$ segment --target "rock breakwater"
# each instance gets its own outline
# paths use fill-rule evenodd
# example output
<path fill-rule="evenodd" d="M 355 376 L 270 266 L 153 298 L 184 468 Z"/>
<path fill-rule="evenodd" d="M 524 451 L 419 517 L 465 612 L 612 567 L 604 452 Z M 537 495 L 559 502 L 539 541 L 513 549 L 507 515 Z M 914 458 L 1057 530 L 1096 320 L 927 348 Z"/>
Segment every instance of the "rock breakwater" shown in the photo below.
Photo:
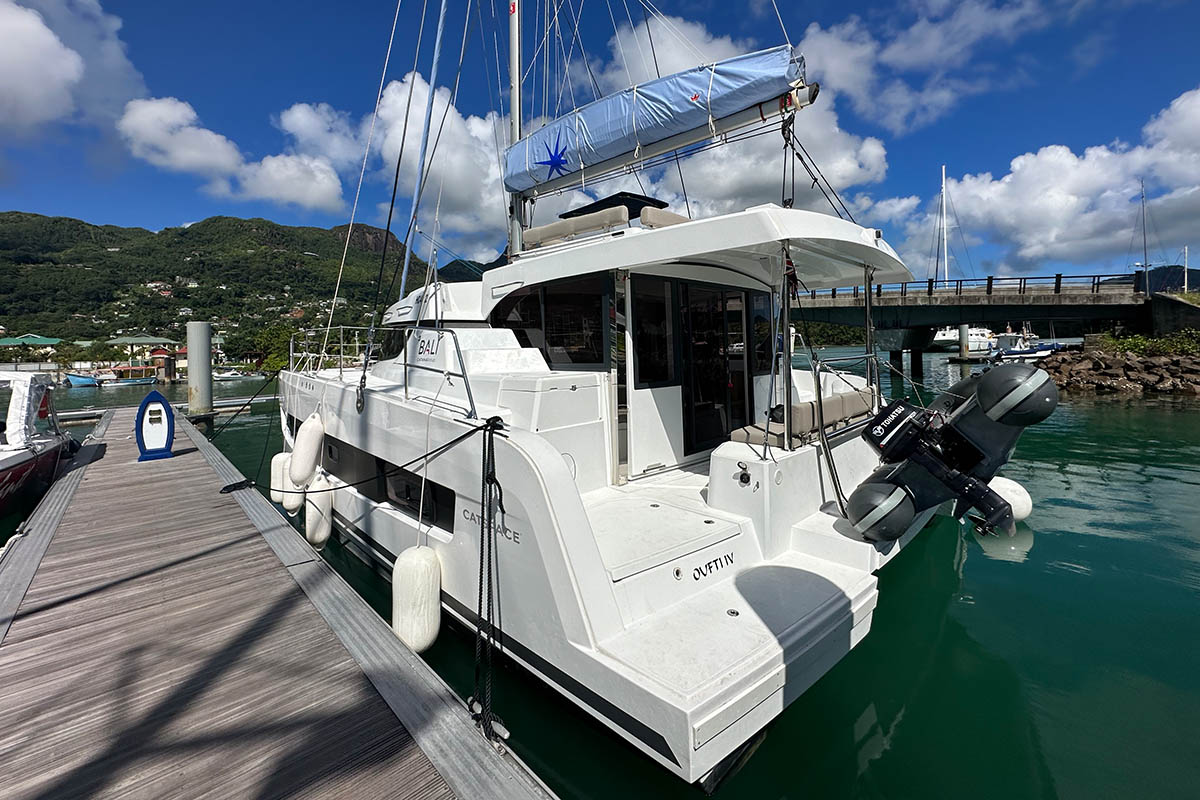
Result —
<path fill-rule="evenodd" d="M 1172 393 L 1200 395 L 1200 357 L 1186 356 L 1140 356 L 1131 352 L 1116 353 L 1100 351 L 1071 352 L 1063 351 L 1045 358 L 1037 365 L 1047 371 L 1060 389 L 1070 391 L 1104 393 Z"/>

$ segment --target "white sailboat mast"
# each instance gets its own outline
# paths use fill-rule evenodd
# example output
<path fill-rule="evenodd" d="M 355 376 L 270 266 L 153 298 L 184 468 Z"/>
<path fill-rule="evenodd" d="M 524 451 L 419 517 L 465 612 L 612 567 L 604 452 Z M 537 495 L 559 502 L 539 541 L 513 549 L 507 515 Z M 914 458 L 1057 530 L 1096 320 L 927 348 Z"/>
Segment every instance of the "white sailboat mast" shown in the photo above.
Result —
<path fill-rule="evenodd" d="M 947 212 L 946 191 L 946 167 L 943 163 L 941 170 L 941 187 L 942 225 L 944 265 L 944 281 L 948 286 L 949 280 L 949 262 Z"/>
<path fill-rule="evenodd" d="M 522 0 L 509 0 L 509 36 L 510 108 L 510 143 L 514 144 L 522 138 L 522 131 L 521 40 L 521 8 Z M 521 193 L 510 193 L 509 254 L 514 254 L 522 250 L 525 200 Z"/>

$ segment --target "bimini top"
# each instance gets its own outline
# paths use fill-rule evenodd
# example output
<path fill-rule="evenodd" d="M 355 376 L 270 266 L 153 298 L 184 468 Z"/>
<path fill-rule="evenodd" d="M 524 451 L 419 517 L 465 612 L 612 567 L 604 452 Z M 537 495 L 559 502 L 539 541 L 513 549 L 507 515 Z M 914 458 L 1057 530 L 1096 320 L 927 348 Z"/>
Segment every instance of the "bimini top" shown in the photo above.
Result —
<path fill-rule="evenodd" d="M 782 255 L 785 241 L 798 277 L 810 290 L 863 284 L 865 267 L 873 268 L 874 283 L 910 282 L 914 277 L 878 231 L 830 215 L 767 204 L 731 214 L 654 228 L 626 228 L 521 254 L 513 263 L 487 271 L 482 277 L 483 289 L 480 312 L 485 317 L 502 297 L 523 286 L 613 269 L 660 273 L 777 289 L 783 277 Z"/>
<path fill-rule="evenodd" d="M 717 120 L 788 94 L 803 82 L 802 58 L 788 44 L 661 77 L 596 100 L 553 121 L 512 145 L 505 153 L 504 186 L 510 193 L 530 190 L 557 177 L 574 173 L 679 134 L 711 126 Z"/>

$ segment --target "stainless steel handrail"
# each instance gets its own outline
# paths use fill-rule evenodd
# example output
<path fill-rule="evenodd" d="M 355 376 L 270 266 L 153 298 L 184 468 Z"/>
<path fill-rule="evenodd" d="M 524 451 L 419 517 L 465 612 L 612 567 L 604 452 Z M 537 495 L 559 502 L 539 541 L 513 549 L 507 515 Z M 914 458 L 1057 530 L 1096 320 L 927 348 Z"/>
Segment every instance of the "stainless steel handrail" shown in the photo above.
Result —
<path fill-rule="evenodd" d="M 404 332 L 405 339 L 402 351 L 405 374 L 405 397 L 408 398 L 408 369 L 414 368 L 462 379 L 469 406 L 468 419 L 478 419 L 478 414 L 464 360 L 461 346 L 455 330 L 411 324 L 386 326 L 391 330 L 399 330 Z M 408 359 L 408 348 L 412 331 L 436 333 L 440 337 L 447 334 L 452 338 L 459 371 L 455 372 L 425 365 L 410 363 Z M 289 340 L 289 370 L 299 372 L 311 370 L 315 372 L 324 367 L 322 355 L 311 351 L 307 346 L 314 334 L 324 334 L 325 329 L 298 330 Z M 336 357 L 340 380 L 344 378 L 344 368 L 347 346 L 356 351 L 353 356 L 360 366 L 369 363 L 371 354 L 367 351 L 365 343 L 356 342 L 347 345 L 345 331 L 369 331 L 366 326 L 338 326 L 337 352 L 323 355 Z M 297 348 L 298 342 L 302 349 Z"/>
<path fill-rule="evenodd" d="M 813 375 L 815 396 L 815 408 L 818 426 L 818 436 L 826 461 L 835 493 L 835 498 L 842 517 L 847 517 L 846 500 L 829 443 L 824 417 L 820 373 L 821 369 L 829 364 L 841 362 L 878 359 L 878 355 L 864 353 L 860 355 L 835 357 L 823 360 L 814 356 L 810 356 L 810 369 Z M 870 378 L 870 369 L 868 365 L 868 389 L 872 391 L 872 400 L 875 401 L 875 394 Z"/>

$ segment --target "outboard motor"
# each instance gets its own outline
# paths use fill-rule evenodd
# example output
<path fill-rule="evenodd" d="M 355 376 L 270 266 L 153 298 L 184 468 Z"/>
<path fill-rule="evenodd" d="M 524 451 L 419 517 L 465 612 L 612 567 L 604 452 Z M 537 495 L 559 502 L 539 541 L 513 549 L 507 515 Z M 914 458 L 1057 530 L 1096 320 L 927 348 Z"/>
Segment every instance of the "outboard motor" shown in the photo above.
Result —
<path fill-rule="evenodd" d="M 960 517 L 972 508 L 978 513 L 972 516 L 981 532 L 1015 531 L 1011 505 L 987 484 L 1007 462 L 1024 427 L 1046 420 L 1057 406 L 1059 392 L 1047 372 L 1029 364 L 1012 362 L 963 379 L 922 409 L 906 400 L 894 401 L 879 412 L 862 435 L 881 456 L 882 464 L 847 500 L 847 515 L 854 528 L 869 541 L 884 542 L 896 540 L 910 528 L 917 515 L 948 500 L 955 500 L 954 517 Z"/>

